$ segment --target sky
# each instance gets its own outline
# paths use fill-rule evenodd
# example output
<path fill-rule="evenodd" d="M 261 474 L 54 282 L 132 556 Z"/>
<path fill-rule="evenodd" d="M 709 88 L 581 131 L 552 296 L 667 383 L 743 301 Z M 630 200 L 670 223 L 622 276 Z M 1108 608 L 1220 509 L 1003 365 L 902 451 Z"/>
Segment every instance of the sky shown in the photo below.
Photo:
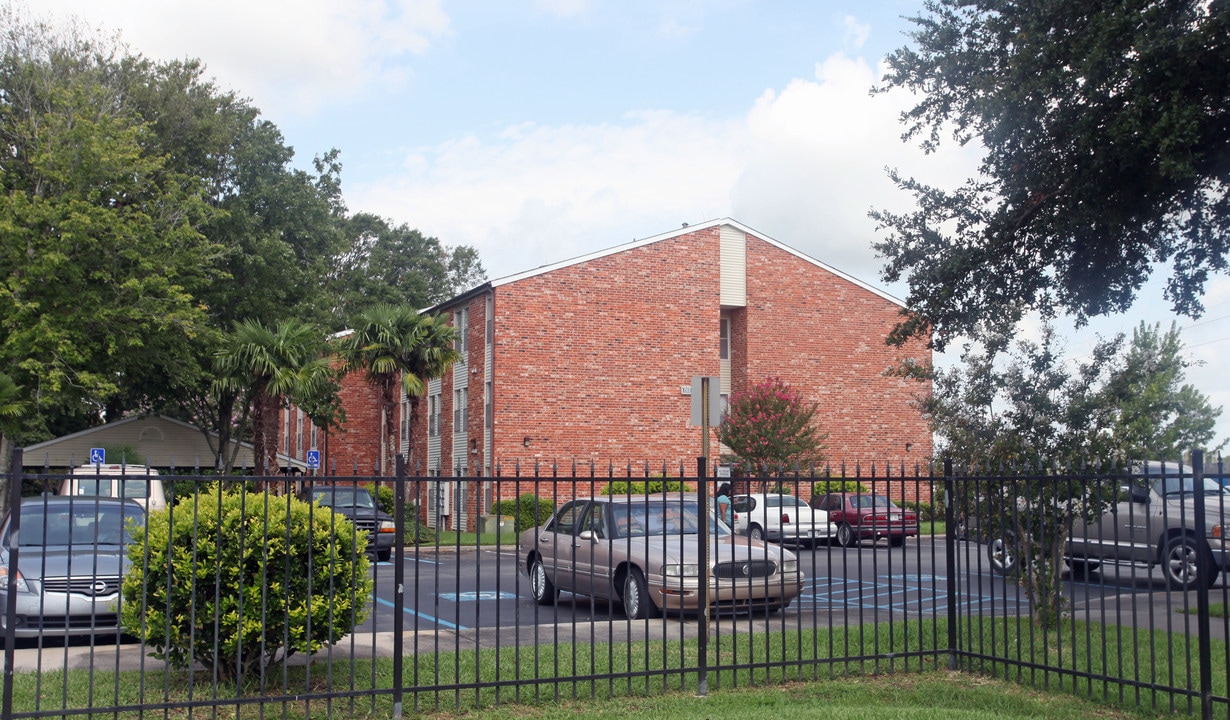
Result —
<path fill-rule="evenodd" d="M 980 151 L 949 143 L 931 156 L 900 140 L 899 113 L 913 102 L 904 92 L 870 95 L 888 53 L 908 42 L 909 18 L 922 12 L 922 0 L 649 0 L 213 0 L 38 0 L 33 15 L 59 21 L 70 17 L 119 36 L 134 51 L 155 59 L 200 58 L 219 86 L 249 98 L 282 132 L 301 166 L 334 147 L 341 150 L 343 193 L 350 212 L 371 212 L 414 227 L 448 245 L 475 246 L 491 280 L 708 220 L 727 217 L 904 299 L 907 287 L 884 283 L 872 243 L 881 237 L 868 209 L 908 210 L 910 197 L 892 187 L 884 170 L 890 166 L 929 183 L 951 188 L 973 173 Z M 1225 409 L 1216 438 L 1230 438 L 1230 280 L 1218 275 L 1208 285 L 1200 320 L 1173 317 L 1161 297 L 1162 278 L 1146 287 L 1132 312 L 1065 332 L 1069 356 L 1083 358 L 1100 334 L 1128 333 L 1141 322 L 1178 323 L 1192 364 L 1187 379 Z"/>

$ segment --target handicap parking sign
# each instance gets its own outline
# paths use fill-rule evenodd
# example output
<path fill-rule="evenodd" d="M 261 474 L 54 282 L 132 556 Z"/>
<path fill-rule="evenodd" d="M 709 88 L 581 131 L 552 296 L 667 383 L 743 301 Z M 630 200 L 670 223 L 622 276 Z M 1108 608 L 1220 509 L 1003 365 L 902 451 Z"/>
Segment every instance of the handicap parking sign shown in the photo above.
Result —
<path fill-rule="evenodd" d="M 105 464 L 105 448 L 90 448 L 90 464 L 98 465 Z"/>
<path fill-rule="evenodd" d="M 306 454 L 306 464 L 308 469 L 315 470 L 320 468 L 320 450 L 309 450 Z"/>

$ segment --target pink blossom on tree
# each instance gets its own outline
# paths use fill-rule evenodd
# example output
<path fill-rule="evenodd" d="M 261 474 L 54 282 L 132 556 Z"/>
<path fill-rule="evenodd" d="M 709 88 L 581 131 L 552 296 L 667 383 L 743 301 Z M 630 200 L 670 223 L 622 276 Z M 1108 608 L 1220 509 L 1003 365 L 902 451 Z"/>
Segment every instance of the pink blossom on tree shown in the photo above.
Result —
<path fill-rule="evenodd" d="M 719 440 L 732 450 L 740 463 L 751 464 L 756 471 L 780 471 L 793 469 L 797 462 L 800 467 L 823 460 L 825 434 L 821 433 L 815 418 L 817 403 L 805 401 L 801 394 L 776 377 L 768 377 L 747 391 L 731 396 L 724 419 L 718 430 Z"/>

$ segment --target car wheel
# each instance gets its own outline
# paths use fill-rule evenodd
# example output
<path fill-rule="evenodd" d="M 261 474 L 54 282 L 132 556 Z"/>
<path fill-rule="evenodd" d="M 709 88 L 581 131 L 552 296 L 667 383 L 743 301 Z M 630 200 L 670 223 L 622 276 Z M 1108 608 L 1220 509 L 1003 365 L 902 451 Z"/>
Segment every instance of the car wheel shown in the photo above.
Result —
<path fill-rule="evenodd" d="M 998 574 L 1008 576 L 1014 575 L 1017 569 L 1019 557 L 1015 539 L 1011 536 L 1004 536 L 993 540 L 987 545 L 988 558 L 992 571 Z"/>
<path fill-rule="evenodd" d="M 764 531 L 758 524 L 752 524 L 748 530 L 748 535 L 751 539 L 764 541 Z"/>
<path fill-rule="evenodd" d="M 1169 539 L 1164 548 L 1162 559 L 1163 573 L 1170 587 L 1181 590 L 1192 590 L 1201 587 L 1210 587 L 1218 574 L 1213 564 L 1207 547 L 1190 536 L 1183 535 Z"/>
<path fill-rule="evenodd" d="M 658 612 L 649 595 L 645 578 L 639 569 L 631 568 L 627 575 L 622 600 L 626 617 L 631 620 L 657 617 Z"/>
<path fill-rule="evenodd" d="M 559 592 L 549 578 L 541 558 L 535 558 L 530 568 L 530 590 L 535 601 L 540 605 L 549 605 L 555 602 Z"/>
<path fill-rule="evenodd" d="M 837 536 L 838 543 L 843 547 L 852 547 L 856 545 L 858 541 L 850 524 L 846 523 L 842 523 L 838 525 Z"/>
<path fill-rule="evenodd" d="M 391 554 L 391 549 L 378 550 L 376 556 L 378 562 L 386 562 L 390 560 Z"/>
<path fill-rule="evenodd" d="M 889 545 L 892 547 L 899 547 L 905 544 L 905 536 L 901 535 L 890 535 L 888 539 Z"/>

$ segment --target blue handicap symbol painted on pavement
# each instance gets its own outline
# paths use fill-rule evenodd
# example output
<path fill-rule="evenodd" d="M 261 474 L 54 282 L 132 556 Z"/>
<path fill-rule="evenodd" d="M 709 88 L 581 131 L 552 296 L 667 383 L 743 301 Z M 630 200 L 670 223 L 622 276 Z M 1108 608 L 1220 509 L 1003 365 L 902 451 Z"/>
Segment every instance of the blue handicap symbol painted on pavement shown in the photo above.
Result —
<path fill-rule="evenodd" d="M 441 599 L 456 602 L 487 600 L 516 599 L 516 595 L 511 593 L 492 591 L 478 591 L 476 592 L 446 593 L 442 593 L 437 596 Z"/>

